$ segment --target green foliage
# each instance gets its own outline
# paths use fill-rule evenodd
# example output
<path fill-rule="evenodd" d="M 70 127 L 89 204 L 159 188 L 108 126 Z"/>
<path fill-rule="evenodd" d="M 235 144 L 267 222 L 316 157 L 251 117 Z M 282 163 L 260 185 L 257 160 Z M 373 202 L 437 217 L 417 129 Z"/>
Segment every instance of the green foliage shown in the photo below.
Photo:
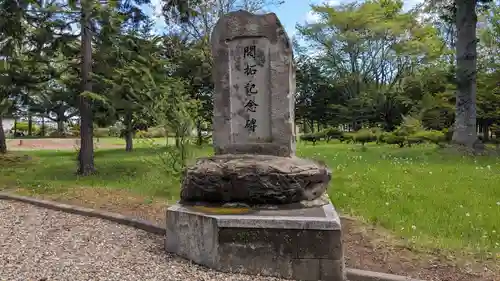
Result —
<path fill-rule="evenodd" d="M 122 130 L 124 129 L 123 126 L 113 125 L 108 128 L 108 136 L 113 137 L 122 137 Z"/>
<path fill-rule="evenodd" d="M 321 131 L 318 136 L 324 135 L 323 136 L 322 138 L 326 139 L 327 143 L 328 142 L 331 140 L 337 139 L 341 139 L 344 133 L 337 128 L 328 128 Z"/>
<path fill-rule="evenodd" d="M 372 130 L 368 129 L 361 129 L 354 133 L 353 137 L 355 142 L 360 143 L 364 146 L 365 144 L 366 143 L 378 140 L 376 135 Z"/>
<path fill-rule="evenodd" d="M 27 122 L 16 122 L 15 126 L 13 126 L 12 130 L 14 130 L 14 129 L 19 132 L 28 132 L 29 130 L 29 123 Z M 40 127 L 34 123 L 32 123 L 32 132 L 33 134 L 37 134 L 40 130 Z"/>
<path fill-rule="evenodd" d="M 414 117 L 410 116 L 403 116 L 403 121 L 400 126 L 399 126 L 395 132 L 397 135 L 404 136 L 410 136 L 415 134 L 420 131 L 424 130 L 424 128 L 421 121 L 418 119 Z"/>
<path fill-rule="evenodd" d="M 496 139 L 500 139 L 500 123 L 496 124 L 493 124 L 490 128 L 492 132 Z"/>
<path fill-rule="evenodd" d="M 108 137 L 109 135 L 109 129 L 107 128 L 94 128 L 93 135 L 94 133 L 94 137 L 99 138 Z"/>
<path fill-rule="evenodd" d="M 321 132 L 315 132 L 317 133 L 303 134 L 300 136 L 300 140 L 307 142 L 312 142 L 313 144 L 314 145 L 323 138 L 325 137 L 325 134 Z"/>
<path fill-rule="evenodd" d="M 342 133 L 344 134 L 340 137 L 340 141 L 342 142 L 349 143 L 354 142 L 354 139 L 355 133 Z"/>
<path fill-rule="evenodd" d="M 135 135 L 136 138 L 145 138 L 147 139 L 152 138 L 156 138 L 167 137 L 166 132 L 164 128 L 156 127 L 154 128 L 150 128 L 146 131 L 137 131 Z"/>
<path fill-rule="evenodd" d="M 452 141 L 453 132 L 453 128 L 446 128 L 440 131 L 444 134 L 445 140 L 445 141 L 449 143 L 450 142 Z"/>
<path fill-rule="evenodd" d="M 429 142 L 433 143 L 437 145 L 441 145 L 446 142 L 446 135 L 442 131 L 434 130 L 430 130 L 426 131 L 420 131 L 411 136 L 428 142 Z"/>
<path fill-rule="evenodd" d="M 383 136 L 383 142 L 385 142 L 387 144 L 397 144 L 400 148 L 404 147 L 405 144 L 407 139 L 405 136 L 399 135 L 395 133 L 385 133 Z"/>

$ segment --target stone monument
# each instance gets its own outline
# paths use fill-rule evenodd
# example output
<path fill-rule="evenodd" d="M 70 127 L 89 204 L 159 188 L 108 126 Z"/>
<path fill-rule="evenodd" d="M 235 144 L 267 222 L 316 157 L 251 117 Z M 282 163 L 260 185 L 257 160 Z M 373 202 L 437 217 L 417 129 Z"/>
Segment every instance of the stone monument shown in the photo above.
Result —
<path fill-rule="evenodd" d="M 166 250 L 203 265 L 223 271 L 270 276 L 300 280 L 320 280 L 345 281 L 340 220 L 326 193 L 331 176 L 329 169 L 323 164 L 295 156 L 294 98 L 295 92 L 295 72 L 291 43 L 275 14 L 255 15 L 245 11 L 230 12 L 219 20 L 212 33 L 212 54 L 214 58 L 214 72 L 215 92 L 214 96 L 213 139 L 215 156 L 198 159 L 195 164 L 185 169 L 180 202 L 167 210 Z"/>

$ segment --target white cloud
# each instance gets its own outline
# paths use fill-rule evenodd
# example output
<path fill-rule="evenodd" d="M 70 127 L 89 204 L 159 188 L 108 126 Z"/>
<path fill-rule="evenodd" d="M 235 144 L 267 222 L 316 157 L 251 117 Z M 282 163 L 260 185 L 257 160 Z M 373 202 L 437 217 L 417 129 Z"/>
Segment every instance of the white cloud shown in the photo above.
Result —
<path fill-rule="evenodd" d="M 313 23 L 318 21 L 319 19 L 319 15 L 311 10 L 309 11 L 308 11 L 306 15 L 305 20 L 308 23 Z"/>
<path fill-rule="evenodd" d="M 160 0 L 151 0 L 152 12 L 152 13 L 155 18 L 161 17 L 162 15 L 162 1 Z"/>
<path fill-rule="evenodd" d="M 310 10 L 306 13 L 305 20 L 308 23 L 313 23 L 319 21 L 320 17 L 318 16 L 320 15 Z M 320 5 L 335 6 L 339 5 L 342 1 L 340 0 L 325 0 L 321 2 L 313 3 L 315 5 Z"/>

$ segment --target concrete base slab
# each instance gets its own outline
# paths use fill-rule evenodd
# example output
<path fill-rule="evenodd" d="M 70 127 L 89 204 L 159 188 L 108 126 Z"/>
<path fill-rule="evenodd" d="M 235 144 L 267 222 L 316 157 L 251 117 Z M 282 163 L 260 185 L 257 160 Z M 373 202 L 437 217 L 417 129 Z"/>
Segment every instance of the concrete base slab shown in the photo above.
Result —
<path fill-rule="evenodd" d="M 253 210 L 247 214 L 230 215 L 211 212 L 191 206 L 177 204 L 167 209 L 166 251 L 173 253 L 197 263 L 220 271 L 279 277 L 289 279 L 309 281 L 317 280 L 340 281 L 345 281 L 344 257 L 342 248 L 340 219 L 332 204 L 328 204 L 320 207 L 291 210 Z"/>

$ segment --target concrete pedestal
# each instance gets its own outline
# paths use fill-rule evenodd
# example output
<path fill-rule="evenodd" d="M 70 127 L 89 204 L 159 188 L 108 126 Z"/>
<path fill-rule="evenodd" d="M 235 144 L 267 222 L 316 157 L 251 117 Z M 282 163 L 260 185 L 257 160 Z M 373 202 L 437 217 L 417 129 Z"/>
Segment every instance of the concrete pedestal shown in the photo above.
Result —
<path fill-rule="evenodd" d="M 166 250 L 197 263 L 220 271 L 279 277 L 289 279 L 309 281 L 317 280 L 340 281 L 345 281 L 344 259 L 342 247 L 340 219 L 333 206 L 329 204 L 319 207 L 296 209 L 255 210 L 247 214 L 231 215 L 225 215 L 215 214 L 193 206 L 178 205 L 171 206 L 167 211 Z"/>

